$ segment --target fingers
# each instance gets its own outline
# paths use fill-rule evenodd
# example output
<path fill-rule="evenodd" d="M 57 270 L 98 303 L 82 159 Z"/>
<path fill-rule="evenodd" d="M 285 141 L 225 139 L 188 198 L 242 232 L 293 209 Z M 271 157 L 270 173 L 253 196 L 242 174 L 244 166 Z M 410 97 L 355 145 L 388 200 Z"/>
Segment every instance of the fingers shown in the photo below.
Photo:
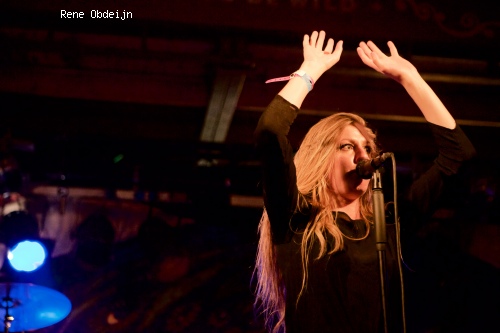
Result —
<path fill-rule="evenodd" d="M 371 68 L 377 70 L 375 71 L 380 71 L 380 60 L 379 51 L 383 55 L 377 47 L 371 42 L 366 43 L 361 41 L 358 48 L 357 47 L 357 52 L 360 58 L 364 64 Z"/>
<path fill-rule="evenodd" d="M 323 47 L 324 42 L 326 34 L 324 31 L 320 31 L 319 34 L 318 39 L 316 45 L 316 47 L 322 49 Z"/>
<path fill-rule="evenodd" d="M 343 50 L 343 41 L 341 40 L 336 43 L 334 51 L 331 53 L 329 61 L 331 61 L 332 64 L 335 64 L 340 60 L 341 54 Z M 333 39 L 330 39 L 333 47 Z"/>
<path fill-rule="evenodd" d="M 324 50 L 324 53 L 327 54 L 331 54 L 333 51 L 334 42 L 332 38 L 329 38 L 326 46 Z"/>
<path fill-rule="evenodd" d="M 343 49 L 343 44 L 342 40 L 338 41 L 335 45 L 335 41 L 330 37 L 326 42 L 326 35 L 325 31 L 321 30 L 322 31 L 314 31 L 309 35 L 304 35 L 303 40 L 303 46 L 308 58 L 312 56 L 312 54 L 316 54 L 316 57 L 323 55 L 327 56 L 330 55 L 334 56 L 330 59 L 339 59 Z M 328 58 L 322 58 L 326 61 L 332 61 Z"/>
<path fill-rule="evenodd" d="M 326 35 L 325 31 L 321 30 L 320 32 L 316 31 L 313 31 L 309 37 L 309 35 L 305 35 L 303 41 L 303 46 L 313 46 L 311 47 L 322 49 L 325 41 Z M 333 39 L 331 42 L 331 44 L 332 42 L 330 54 L 333 50 Z M 330 43 L 330 39 L 329 39 L 325 48 L 325 52 L 328 45 Z"/>
<path fill-rule="evenodd" d="M 304 35 L 303 42 L 303 46 L 310 46 L 322 49 L 326 37 L 326 33 L 322 30 L 318 33 L 317 31 L 313 31 L 311 35 Z M 379 58 L 385 54 L 371 41 L 366 42 L 360 42 L 359 46 L 357 50 L 361 58 L 362 54 L 363 52 L 365 57 L 371 58 L 372 53 L 376 53 Z M 333 47 L 338 48 L 340 41 L 335 46 L 333 38 L 329 38 L 325 47 L 324 53 L 333 53 Z M 392 41 L 387 42 L 391 55 L 397 56 L 398 52 L 396 47 Z"/>
<path fill-rule="evenodd" d="M 366 43 L 368 47 L 369 47 L 372 52 L 375 52 L 379 54 L 380 55 L 384 53 L 376 46 L 376 44 L 371 41 L 369 41 Z"/>
<path fill-rule="evenodd" d="M 319 35 L 317 31 L 313 31 L 312 35 L 311 33 L 310 41 L 310 45 L 314 47 L 315 47 L 317 43 L 318 35 Z"/>
<path fill-rule="evenodd" d="M 388 41 L 388 43 L 387 43 L 391 54 L 392 56 L 396 56 L 399 55 L 396 47 L 392 41 Z"/>
<path fill-rule="evenodd" d="M 365 54 L 367 56 L 371 58 L 372 56 L 372 54 L 376 54 L 379 58 L 385 55 L 376 45 L 376 44 L 371 41 L 367 41 L 369 42 L 360 42 L 359 47 Z"/>
<path fill-rule="evenodd" d="M 361 56 L 360 52 L 362 52 L 364 57 L 369 57 L 372 52 L 372 51 L 365 42 L 360 42 L 359 46 L 357 50 L 359 55 Z"/>
<path fill-rule="evenodd" d="M 343 42 L 341 39 L 340 42 L 339 40 L 335 46 L 335 51 L 332 53 L 341 53 L 343 49 Z M 333 40 L 334 39 L 330 39 L 332 43 L 332 47 L 334 42 Z"/>
<path fill-rule="evenodd" d="M 366 51 L 366 48 L 364 47 L 360 44 L 361 45 L 357 48 L 357 52 L 363 63 L 367 65 L 370 65 L 372 62 L 370 55 L 371 55 L 371 51 Z M 367 53 L 368 52 L 370 53 Z"/>

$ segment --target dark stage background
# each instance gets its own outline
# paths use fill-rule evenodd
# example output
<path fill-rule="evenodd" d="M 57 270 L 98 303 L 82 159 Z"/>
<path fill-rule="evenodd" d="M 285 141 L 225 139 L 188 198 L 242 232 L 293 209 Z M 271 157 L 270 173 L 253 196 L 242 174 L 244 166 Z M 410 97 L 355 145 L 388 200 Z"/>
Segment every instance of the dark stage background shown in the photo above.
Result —
<path fill-rule="evenodd" d="M 322 117 L 338 111 L 359 112 L 376 131 L 383 149 L 396 154 L 398 183 L 402 188 L 431 164 L 436 153 L 427 124 L 400 86 L 363 66 L 354 49 L 361 40 L 373 40 L 385 50 L 386 40 L 394 41 L 400 53 L 414 63 L 457 120 L 476 147 L 479 155 L 457 177 L 430 223 L 419 230 L 415 243 L 407 244 L 409 269 L 405 269 L 408 332 L 498 332 L 500 248 L 499 186 L 500 90 L 500 4 L 494 1 L 334 0 L 216 0 L 20 1 L 0 0 L 0 183 L 3 195 L 16 191 L 24 197 L 27 211 L 37 219 L 39 234 L 50 248 L 51 260 L 33 279 L 65 294 L 72 303 L 72 312 L 57 324 L 40 328 L 38 332 L 264 332 L 253 312 L 251 279 L 262 200 L 260 195 L 259 166 L 252 144 L 252 133 L 263 110 L 283 84 L 264 85 L 266 79 L 288 75 L 300 66 L 302 35 L 322 28 L 335 39 L 344 39 L 344 51 L 340 63 L 326 73 L 309 96 L 289 135 L 295 148 L 309 127 Z M 61 18 L 61 10 L 78 13 L 82 18 Z M 98 13 L 116 14 L 118 18 L 91 17 Z M 391 200 L 392 192 L 387 185 L 386 202 Z"/>

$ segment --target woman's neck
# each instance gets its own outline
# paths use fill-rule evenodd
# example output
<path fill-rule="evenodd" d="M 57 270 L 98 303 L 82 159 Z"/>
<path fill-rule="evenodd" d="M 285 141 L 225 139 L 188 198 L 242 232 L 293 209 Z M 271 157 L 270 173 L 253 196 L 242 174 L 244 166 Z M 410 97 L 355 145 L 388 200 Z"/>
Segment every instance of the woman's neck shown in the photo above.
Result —
<path fill-rule="evenodd" d="M 360 207 L 360 203 L 359 199 L 357 199 L 349 202 L 345 202 L 338 204 L 335 210 L 343 212 L 349 216 L 352 220 L 361 219 Z"/>

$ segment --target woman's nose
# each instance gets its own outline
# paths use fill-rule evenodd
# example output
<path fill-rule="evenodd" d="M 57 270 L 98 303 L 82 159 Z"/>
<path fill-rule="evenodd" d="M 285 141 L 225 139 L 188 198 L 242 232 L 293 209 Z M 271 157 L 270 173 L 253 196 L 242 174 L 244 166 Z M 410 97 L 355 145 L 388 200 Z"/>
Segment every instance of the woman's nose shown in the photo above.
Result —
<path fill-rule="evenodd" d="M 356 165 L 359 161 L 367 159 L 370 159 L 370 157 L 367 152 L 364 148 L 359 148 L 356 150 L 355 159 L 355 163 Z"/>

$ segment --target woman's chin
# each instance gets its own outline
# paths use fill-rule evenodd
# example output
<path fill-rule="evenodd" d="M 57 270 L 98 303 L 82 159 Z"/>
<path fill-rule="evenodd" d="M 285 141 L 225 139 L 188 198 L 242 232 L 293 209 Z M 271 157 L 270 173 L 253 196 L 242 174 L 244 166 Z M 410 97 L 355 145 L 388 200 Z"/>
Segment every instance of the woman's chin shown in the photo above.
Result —
<path fill-rule="evenodd" d="M 369 184 L 369 180 L 361 180 L 357 185 L 355 189 L 355 193 L 356 192 L 360 195 L 364 194 L 368 189 Z"/>

